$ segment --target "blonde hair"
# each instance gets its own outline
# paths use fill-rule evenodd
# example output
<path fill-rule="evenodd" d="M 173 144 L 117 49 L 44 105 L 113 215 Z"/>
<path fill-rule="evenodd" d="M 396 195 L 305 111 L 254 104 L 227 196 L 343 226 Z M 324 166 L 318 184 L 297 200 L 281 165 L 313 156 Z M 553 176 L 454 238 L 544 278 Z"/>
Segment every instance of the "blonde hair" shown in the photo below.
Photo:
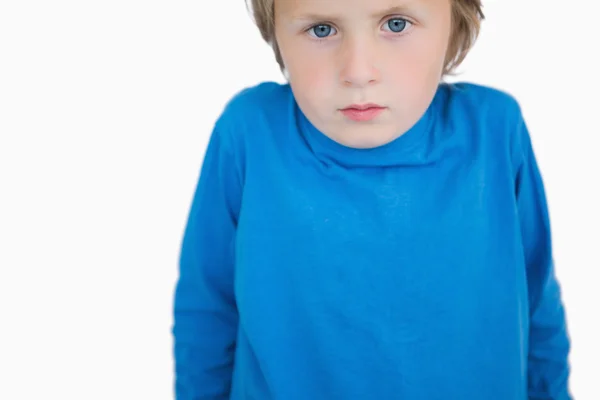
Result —
<path fill-rule="evenodd" d="M 474 44 L 479 35 L 481 23 L 484 18 L 482 7 L 481 0 L 451 0 L 452 4 L 452 27 L 443 73 L 445 75 L 449 75 L 453 73 L 458 66 L 462 63 Z M 272 48 L 277 62 L 282 72 L 285 69 L 282 57 L 275 36 L 274 4 L 274 0 L 245 0 L 247 6 L 250 6 L 254 21 L 258 28 L 262 37 Z"/>

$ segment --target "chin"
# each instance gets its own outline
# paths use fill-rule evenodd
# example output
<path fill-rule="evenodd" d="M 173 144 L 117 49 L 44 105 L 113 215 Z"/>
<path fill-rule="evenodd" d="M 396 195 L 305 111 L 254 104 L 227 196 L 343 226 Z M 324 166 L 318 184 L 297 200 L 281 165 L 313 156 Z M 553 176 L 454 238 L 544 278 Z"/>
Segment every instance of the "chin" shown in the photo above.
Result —
<path fill-rule="evenodd" d="M 347 142 L 351 143 L 346 145 L 356 148 L 367 149 L 379 147 L 383 146 L 395 140 L 398 137 L 392 133 L 388 132 L 377 132 L 377 129 L 363 129 L 359 132 L 353 132 L 353 135 L 350 137 L 346 137 Z"/>
<path fill-rule="evenodd" d="M 346 140 L 342 142 L 346 146 L 359 149 L 369 149 L 379 147 L 385 145 L 393 140 L 393 138 L 386 139 L 375 137 L 363 137 L 359 138 L 353 138 L 349 140 Z"/>

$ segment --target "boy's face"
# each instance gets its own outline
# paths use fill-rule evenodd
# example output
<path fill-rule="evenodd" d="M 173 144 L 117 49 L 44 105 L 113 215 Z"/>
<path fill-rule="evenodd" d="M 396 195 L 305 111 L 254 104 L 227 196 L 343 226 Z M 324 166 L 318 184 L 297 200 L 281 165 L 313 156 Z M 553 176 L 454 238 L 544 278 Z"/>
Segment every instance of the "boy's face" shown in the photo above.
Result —
<path fill-rule="evenodd" d="M 292 89 L 299 106 L 315 127 L 334 140 L 349 147 L 362 148 L 376 147 L 392 141 L 407 131 L 420 119 L 432 100 L 441 78 L 451 29 L 451 0 L 275 0 L 275 33 Z M 357 111 L 352 105 L 367 106 L 365 111 Z M 368 103 L 379 107 L 367 107 Z"/>

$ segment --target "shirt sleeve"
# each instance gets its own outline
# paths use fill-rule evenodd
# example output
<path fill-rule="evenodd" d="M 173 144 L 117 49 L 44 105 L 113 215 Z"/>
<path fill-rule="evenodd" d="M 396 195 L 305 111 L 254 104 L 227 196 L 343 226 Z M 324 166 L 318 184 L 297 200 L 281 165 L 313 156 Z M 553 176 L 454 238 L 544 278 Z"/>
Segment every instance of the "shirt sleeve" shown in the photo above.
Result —
<path fill-rule="evenodd" d="M 174 296 L 174 316 L 173 325 L 175 377 L 174 388 L 176 400 L 207 400 L 228 399 L 231 387 L 238 319 L 233 289 L 234 253 L 235 235 L 241 195 L 241 181 L 237 172 L 233 149 L 223 131 L 216 124 L 209 141 L 182 240 L 179 261 L 179 273 Z"/>
<path fill-rule="evenodd" d="M 530 313 L 529 350 L 528 357 L 528 391 L 530 400 L 572 400 L 568 385 L 570 368 L 568 359 L 570 348 L 570 344 L 560 286 L 556 276 L 552 250 L 551 230 L 545 189 L 526 124 L 521 116 L 518 133 L 520 166 L 517 171 L 516 190 L 524 253 L 526 258 Z"/>

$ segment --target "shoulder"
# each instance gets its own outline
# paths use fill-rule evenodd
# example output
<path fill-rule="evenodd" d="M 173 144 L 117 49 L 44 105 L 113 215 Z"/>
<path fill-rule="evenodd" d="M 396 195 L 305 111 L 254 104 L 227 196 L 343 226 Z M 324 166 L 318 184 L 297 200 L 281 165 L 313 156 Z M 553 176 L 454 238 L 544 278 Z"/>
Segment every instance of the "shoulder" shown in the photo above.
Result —
<path fill-rule="evenodd" d="M 245 87 L 233 94 L 223 107 L 215 122 L 212 134 L 212 138 L 219 143 L 219 148 L 222 153 L 227 155 L 240 171 L 240 176 L 244 176 L 247 163 L 253 154 L 262 154 L 266 144 L 272 136 L 269 132 L 277 130 L 289 117 L 289 113 L 286 113 L 293 98 L 289 85 L 272 82 L 263 82 L 256 85 Z"/>
<path fill-rule="evenodd" d="M 218 120 L 218 123 L 225 124 L 232 122 L 237 122 L 250 116 L 254 118 L 260 115 L 269 114 L 276 110 L 292 98 L 291 90 L 289 84 L 282 84 L 275 82 L 267 81 L 252 86 L 246 87 L 234 94 L 226 104 L 223 111 Z"/>
<path fill-rule="evenodd" d="M 527 133 L 520 103 L 512 93 L 494 87 L 468 82 L 458 82 L 454 83 L 444 83 L 442 86 L 447 94 L 446 110 L 447 118 L 451 122 L 454 129 L 460 129 L 470 134 L 472 139 L 480 143 L 487 144 L 487 149 L 499 156 L 498 152 L 502 152 L 514 163 L 520 149 Z"/>
<path fill-rule="evenodd" d="M 469 82 L 458 82 L 454 83 L 445 83 L 443 84 L 448 94 L 448 100 L 451 106 L 467 111 L 472 115 L 482 119 L 490 118 L 495 119 L 499 117 L 504 118 L 508 117 L 519 118 L 521 113 L 519 102 L 510 92 L 493 87 Z"/>
<path fill-rule="evenodd" d="M 233 94 L 226 103 L 216 121 L 216 128 L 225 134 L 230 136 L 230 140 L 237 142 L 247 139 L 249 132 L 254 134 L 267 128 L 271 125 L 276 124 L 278 116 L 283 115 L 293 97 L 289 84 L 284 84 L 268 81 L 251 86 L 246 87 Z"/>

